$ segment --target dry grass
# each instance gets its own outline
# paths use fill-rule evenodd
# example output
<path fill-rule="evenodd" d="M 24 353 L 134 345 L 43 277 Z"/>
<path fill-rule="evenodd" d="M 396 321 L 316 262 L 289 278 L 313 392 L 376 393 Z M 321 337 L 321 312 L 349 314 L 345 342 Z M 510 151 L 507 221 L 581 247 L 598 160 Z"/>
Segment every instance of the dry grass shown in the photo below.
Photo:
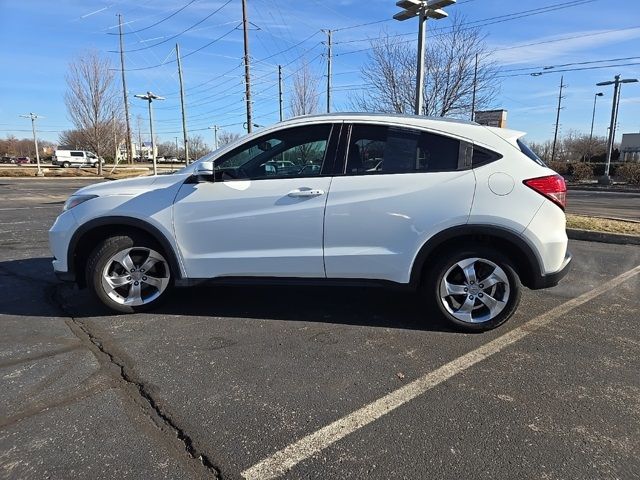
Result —
<path fill-rule="evenodd" d="M 574 215 L 567 215 L 567 228 L 587 230 L 602 232 L 623 234 L 640 236 L 640 223 L 591 217 Z"/>

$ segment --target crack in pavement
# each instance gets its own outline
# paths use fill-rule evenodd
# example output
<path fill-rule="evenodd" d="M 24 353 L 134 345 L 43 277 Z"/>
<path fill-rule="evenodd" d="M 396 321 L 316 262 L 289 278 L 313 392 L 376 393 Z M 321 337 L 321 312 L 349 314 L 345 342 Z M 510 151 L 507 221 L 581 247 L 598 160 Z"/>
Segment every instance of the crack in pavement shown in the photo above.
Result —
<path fill-rule="evenodd" d="M 201 478 L 217 478 L 222 479 L 219 468 L 215 466 L 205 453 L 198 450 L 190 436 L 163 410 L 142 381 L 137 379 L 129 367 L 105 346 L 104 342 L 93 333 L 85 323 L 73 315 L 61 292 L 63 284 L 54 284 L 49 288 L 48 297 L 53 306 L 60 310 L 66 318 L 65 322 L 71 330 L 94 354 L 100 363 L 108 364 L 112 373 L 121 383 L 124 391 L 128 393 L 128 397 L 150 418 L 163 435 L 163 440 L 173 448 L 186 452 L 190 460 L 194 460 L 198 462 L 196 469 L 192 461 L 187 465 L 192 473 Z M 177 438 L 179 445 L 175 442 Z"/>

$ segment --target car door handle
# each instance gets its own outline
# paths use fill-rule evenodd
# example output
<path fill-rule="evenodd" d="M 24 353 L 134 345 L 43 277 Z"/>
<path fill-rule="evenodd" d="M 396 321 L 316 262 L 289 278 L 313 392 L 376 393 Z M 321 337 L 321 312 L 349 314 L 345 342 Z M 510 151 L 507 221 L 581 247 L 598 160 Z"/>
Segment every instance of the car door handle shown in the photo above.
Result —
<path fill-rule="evenodd" d="M 301 188 L 290 191 L 287 195 L 290 197 L 298 198 L 305 197 L 313 197 L 322 195 L 326 192 L 320 189 L 309 189 Z"/>

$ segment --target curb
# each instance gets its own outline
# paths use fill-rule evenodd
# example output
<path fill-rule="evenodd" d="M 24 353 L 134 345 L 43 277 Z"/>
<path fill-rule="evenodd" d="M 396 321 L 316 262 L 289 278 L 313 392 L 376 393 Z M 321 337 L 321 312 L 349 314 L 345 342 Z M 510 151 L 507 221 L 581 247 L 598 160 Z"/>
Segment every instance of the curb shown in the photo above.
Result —
<path fill-rule="evenodd" d="M 601 187 L 575 186 L 568 184 L 567 187 L 568 192 L 574 191 L 589 192 L 619 193 L 627 193 L 636 194 L 640 193 L 640 189 L 635 187 L 629 188 L 621 188 Z"/>
<path fill-rule="evenodd" d="M 640 236 L 619 234 L 603 232 L 575 229 L 567 229 L 567 234 L 569 239 L 605 243 L 627 245 L 640 245 Z"/>

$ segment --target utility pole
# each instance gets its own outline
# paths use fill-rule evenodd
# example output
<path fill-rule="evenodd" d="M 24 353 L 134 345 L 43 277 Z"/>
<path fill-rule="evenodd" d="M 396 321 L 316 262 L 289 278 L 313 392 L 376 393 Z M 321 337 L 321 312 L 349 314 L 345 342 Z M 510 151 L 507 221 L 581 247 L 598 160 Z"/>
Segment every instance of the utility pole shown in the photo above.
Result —
<path fill-rule="evenodd" d="M 213 130 L 214 134 L 214 151 L 218 149 L 218 135 L 219 127 L 216 125 L 214 125 L 207 128 Z"/>
<path fill-rule="evenodd" d="M 180 157 L 179 156 L 179 149 L 178 138 L 176 135 L 175 139 L 176 151 L 176 158 Z"/>
<path fill-rule="evenodd" d="M 417 67 L 416 84 L 415 115 L 422 115 L 424 110 L 424 91 L 425 67 L 424 63 L 426 51 L 426 20 L 429 18 L 440 19 L 445 18 L 449 15 L 442 8 L 449 5 L 455 4 L 457 0 L 398 0 L 395 5 L 404 9 L 392 17 L 399 21 L 404 21 L 415 17 L 419 18 L 418 48 Z"/>
<path fill-rule="evenodd" d="M 327 43 L 328 50 L 327 55 L 327 105 L 326 104 L 327 113 L 330 113 L 331 109 L 331 99 L 332 77 L 332 30 L 326 30 L 328 40 Z"/>
<path fill-rule="evenodd" d="M 119 145 L 117 132 L 117 128 L 115 112 L 113 112 L 112 115 L 112 119 L 114 138 L 114 167 L 118 164 L 119 158 Z"/>
<path fill-rule="evenodd" d="M 284 119 L 283 98 L 283 87 L 282 66 L 278 64 L 278 74 L 279 96 L 279 114 L 280 121 L 281 123 Z"/>
<path fill-rule="evenodd" d="M 189 165 L 188 132 L 187 134 L 186 118 L 185 109 L 184 90 L 182 69 L 180 52 L 180 48 L 178 43 L 176 43 L 176 50 L 178 70 L 179 77 L 180 91 L 181 106 L 182 118 L 183 136 L 184 140 L 185 158 L 186 165 Z"/>
<path fill-rule="evenodd" d="M 555 161 L 555 156 L 557 141 L 558 132 L 559 126 L 559 122 L 561 107 L 562 96 L 562 92 L 565 86 L 563 82 L 563 76 L 561 76 L 561 81 L 559 94 L 558 101 L 557 114 L 555 126 L 554 141 L 553 141 L 551 162 Z"/>
<path fill-rule="evenodd" d="M 474 121 L 475 115 L 476 94 L 477 88 L 477 82 L 478 60 L 478 55 L 476 52 L 475 57 L 475 65 L 474 70 L 473 89 L 472 99 L 471 114 L 471 121 Z"/>
<path fill-rule="evenodd" d="M 141 132 L 142 119 L 141 115 L 137 115 L 137 120 L 138 138 L 138 142 L 137 155 L 140 160 L 142 159 L 141 154 L 142 156 L 142 148 L 143 144 Z"/>
<path fill-rule="evenodd" d="M 609 135 L 607 145 L 607 151 L 606 164 L 604 176 L 599 179 L 599 183 L 610 184 L 611 180 L 609 174 L 610 170 L 610 166 L 615 138 L 615 134 L 620 94 L 620 88 L 622 83 L 635 83 L 639 80 L 634 78 L 620 79 L 621 75 L 616 75 L 613 81 L 608 81 L 597 83 L 596 86 L 607 86 L 613 84 L 614 86 L 614 92 L 613 96 L 611 120 L 609 130 Z"/>
<path fill-rule="evenodd" d="M 129 115 L 128 98 L 126 83 L 123 40 L 122 27 L 122 15 L 118 13 L 119 27 L 119 35 L 120 57 L 122 81 L 124 101 L 124 108 L 126 123 L 126 136 L 127 158 L 129 164 L 133 164 L 132 147 L 131 132 Z"/>
<path fill-rule="evenodd" d="M 250 68 L 249 45 L 247 9 L 247 0 L 242 0 L 243 27 L 244 39 L 244 54 L 245 76 L 245 89 L 247 125 L 247 131 L 250 135 L 253 125 L 252 112 L 251 87 L 250 80 Z"/>
<path fill-rule="evenodd" d="M 31 119 L 33 136 L 35 148 L 37 164 L 37 169 L 36 176 L 42 177 L 44 174 L 41 168 L 37 138 L 35 126 L 35 120 L 39 118 L 45 118 L 33 113 L 29 113 L 28 115 L 20 115 L 20 117 L 27 118 Z"/>
<path fill-rule="evenodd" d="M 150 131 L 151 137 L 151 144 L 153 164 L 153 172 L 154 176 L 157 175 L 157 164 L 155 142 L 153 130 L 153 108 L 152 106 L 153 100 L 164 100 L 165 98 L 156 95 L 149 91 L 145 94 L 138 94 L 134 97 L 149 101 L 148 102 L 149 112 Z"/>
<path fill-rule="evenodd" d="M 592 146 L 592 143 L 593 133 L 595 117 L 596 109 L 596 105 L 598 97 L 602 97 L 605 93 L 599 92 L 594 95 L 594 101 L 591 126 L 589 140 L 589 152 L 588 159 L 589 163 L 591 161 L 593 144 Z"/>

